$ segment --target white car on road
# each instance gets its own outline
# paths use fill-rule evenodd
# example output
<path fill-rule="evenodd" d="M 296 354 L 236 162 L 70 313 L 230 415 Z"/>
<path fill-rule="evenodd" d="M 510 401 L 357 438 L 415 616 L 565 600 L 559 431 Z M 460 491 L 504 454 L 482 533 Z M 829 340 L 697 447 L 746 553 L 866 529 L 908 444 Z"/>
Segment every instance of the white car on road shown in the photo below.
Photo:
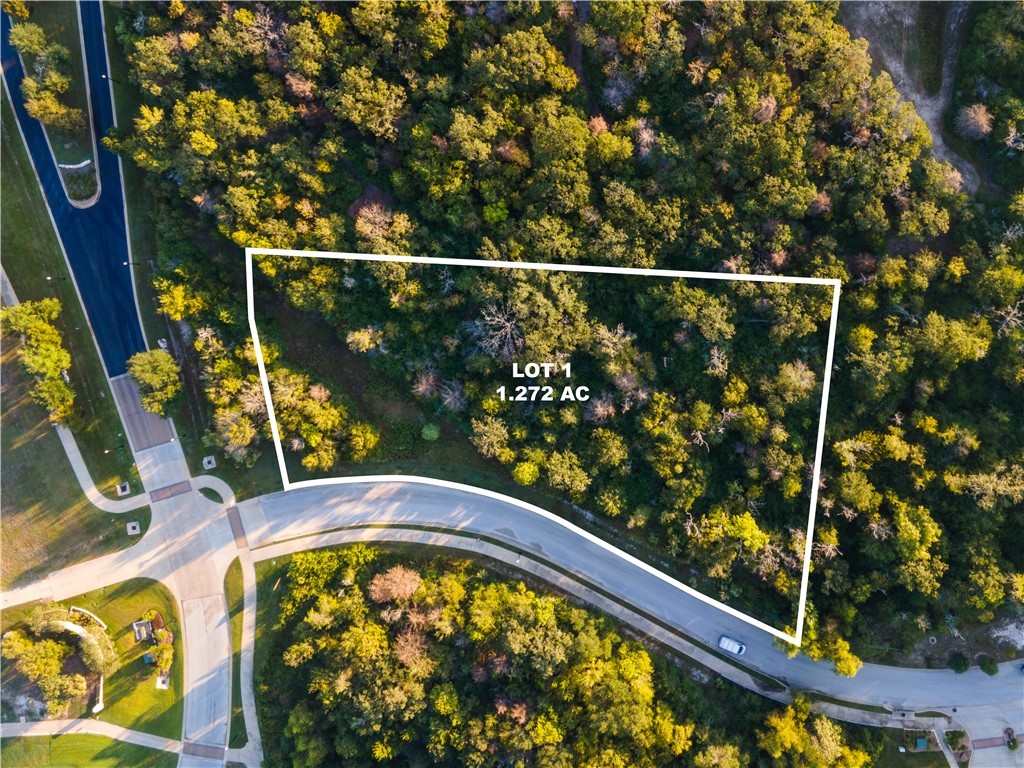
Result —
<path fill-rule="evenodd" d="M 718 644 L 719 648 L 736 655 L 743 655 L 746 650 L 745 644 L 723 635 L 720 638 Z"/>

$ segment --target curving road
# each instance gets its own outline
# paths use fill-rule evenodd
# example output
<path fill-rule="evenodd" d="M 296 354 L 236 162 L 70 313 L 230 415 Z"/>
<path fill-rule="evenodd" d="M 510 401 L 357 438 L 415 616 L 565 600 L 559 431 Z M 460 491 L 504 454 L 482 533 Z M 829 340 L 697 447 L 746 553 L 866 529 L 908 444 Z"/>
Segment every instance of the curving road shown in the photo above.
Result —
<path fill-rule="evenodd" d="M 512 503 L 504 502 L 466 490 L 402 481 L 368 483 L 355 481 L 337 485 L 297 489 L 264 496 L 238 505 L 253 556 L 271 544 L 304 538 L 341 528 L 388 526 L 468 534 L 500 542 L 534 561 L 567 570 L 577 580 L 602 590 L 633 610 L 647 614 L 680 633 L 714 646 L 720 635 L 727 634 L 744 642 L 748 649 L 741 662 L 794 688 L 817 691 L 849 701 L 898 709 L 920 710 L 989 705 L 1024 706 L 1023 681 L 1018 662 L 1004 662 L 997 677 L 989 677 L 976 668 L 961 676 L 949 670 L 908 669 L 868 664 L 853 678 L 837 677 L 828 664 L 814 662 L 803 656 L 790 659 L 767 634 L 685 593 L 578 533 Z"/>
<path fill-rule="evenodd" d="M 11 19 L 3 12 L 1 52 L 4 80 L 75 282 L 109 377 L 125 374 L 127 359 L 146 347 L 136 307 L 130 262 L 119 159 L 97 142 L 97 161 L 101 192 L 96 202 L 88 208 L 74 208 L 67 199 L 41 124 L 28 116 L 24 108 L 21 85 L 24 74 L 21 62 L 9 41 Z M 113 104 L 109 85 L 101 76 L 107 73 L 105 38 L 100 4 L 95 0 L 86 0 L 80 5 L 94 132 L 100 138 L 114 126 Z"/>
<path fill-rule="evenodd" d="M 964 727 L 973 737 L 993 737 L 1007 725 L 1024 731 L 1024 705 L 1019 662 L 1004 662 L 995 678 L 974 669 L 962 676 L 947 670 L 906 669 L 867 664 L 855 678 L 838 678 L 826 664 L 785 656 L 765 634 L 711 606 L 688 596 L 580 534 L 521 507 L 465 488 L 441 488 L 424 481 L 353 482 L 270 494 L 234 506 L 230 489 L 214 478 L 189 478 L 177 442 L 138 453 L 140 470 L 149 494 L 171 481 L 187 483 L 186 492 L 152 503 L 152 523 L 144 539 L 132 548 L 55 572 L 46 579 L 2 594 L 4 607 L 40 599 L 66 600 L 83 591 L 141 576 L 161 580 L 177 597 L 184 627 L 186 696 L 181 765 L 200 766 L 220 764 L 216 759 L 199 757 L 194 750 L 212 750 L 220 756 L 258 766 L 260 751 L 252 696 L 243 697 L 250 744 L 245 750 L 226 752 L 230 698 L 230 655 L 223 578 L 231 559 L 242 557 L 247 584 L 243 644 L 243 684 L 251 694 L 255 596 L 250 563 L 304 550 L 354 541 L 409 541 L 463 550 L 506 563 L 585 599 L 648 635 L 690 655 L 736 683 L 759 691 L 757 678 L 692 644 L 687 637 L 712 646 L 722 632 L 737 636 L 749 647 L 742 661 L 750 670 L 782 680 L 789 688 L 815 691 L 854 704 L 891 707 L 893 716 L 867 712 L 855 707 L 829 705 L 829 716 L 876 725 L 922 725 L 915 712 L 938 711 L 950 715 L 947 727 Z M 226 501 L 219 505 L 198 494 L 199 487 L 214 487 Z M 994 750 L 985 757 L 1013 757 Z M 975 765 L 1002 765 L 990 760 Z"/>
<path fill-rule="evenodd" d="M 798 689 L 811 690 L 855 704 L 892 708 L 892 717 L 838 704 L 823 705 L 832 717 L 880 725 L 921 724 L 913 713 L 933 710 L 950 714 L 950 727 L 965 727 L 973 737 L 996 737 L 1004 724 L 1024 731 L 1024 684 L 1017 661 L 1003 664 L 994 678 L 974 669 L 961 676 L 946 670 L 922 670 L 866 665 L 855 678 L 838 678 L 827 664 L 786 656 L 767 634 L 679 590 L 579 532 L 511 503 L 462 487 L 445 487 L 410 480 L 360 481 L 280 492 L 235 505 L 230 488 L 214 478 L 191 478 L 178 442 L 134 453 L 152 508 L 152 522 L 143 540 L 129 549 L 55 572 L 43 580 L 1 594 L 0 603 L 7 607 L 38 599 L 64 600 L 92 589 L 140 576 L 158 579 L 174 593 L 182 617 L 186 690 L 180 766 L 223 765 L 225 757 L 258 766 L 261 753 L 251 688 L 255 597 L 252 562 L 292 552 L 351 541 L 412 541 L 467 550 L 529 572 L 587 600 L 643 632 L 685 652 L 739 684 L 758 691 L 757 675 L 711 654 L 688 638 L 713 647 L 722 633 L 736 637 L 748 645 L 743 665 Z M 20 107 L 21 68 L 8 43 L 9 20 L 3 17 L 3 72 L 110 376 L 122 374 L 127 357 L 144 348 L 132 291 L 122 197 L 117 159 L 100 149 L 99 163 L 104 191 L 95 206 L 79 211 L 68 204 L 39 126 Z M 244 751 L 226 750 L 230 709 L 230 647 L 223 577 L 233 558 L 241 556 L 246 589 L 243 637 L 243 704 L 250 744 Z M 101 11 L 97 2 L 82 2 L 81 9 L 97 132 L 101 135 L 113 122 L 110 92 L 100 77 L 106 66 Z M 993 749 L 974 765 L 1015 765 L 1001 760 L 1012 753 Z M 199 487 L 213 487 L 226 501 L 218 505 L 199 494 Z M 78 450 L 61 438 L 70 456 Z M 85 488 L 88 474 L 76 472 Z"/>

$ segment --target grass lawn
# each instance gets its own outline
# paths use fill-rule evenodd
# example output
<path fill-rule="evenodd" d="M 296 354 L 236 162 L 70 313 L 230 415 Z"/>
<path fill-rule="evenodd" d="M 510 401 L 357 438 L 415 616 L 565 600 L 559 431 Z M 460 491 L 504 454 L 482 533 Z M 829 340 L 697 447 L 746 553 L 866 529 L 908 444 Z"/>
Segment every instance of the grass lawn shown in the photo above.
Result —
<path fill-rule="evenodd" d="M 29 22 L 39 25 L 43 29 L 48 42 L 56 42 L 66 47 L 70 53 L 70 67 L 71 87 L 59 97 L 61 102 L 72 108 L 80 109 L 83 115 L 83 127 L 72 134 L 62 134 L 46 128 L 53 151 L 59 163 L 76 164 L 87 159 L 94 159 L 89 117 L 85 72 L 83 64 L 79 21 L 76 3 L 71 0 L 48 0 L 44 2 L 32 2 L 28 4 L 31 11 Z M 32 62 L 24 57 L 27 72 L 31 72 Z"/>
<path fill-rule="evenodd" d="M 1 123 L 3 167 L 0 183 L 3 205 L 0 214 L 0 259 L 19 299 L 23 301 L 54 297 L 61 301 L 62 311 L 57 321 L 72 359 L 70 375 L 83 425 L 74 433 L 94 482 L 101 491 L 113 498 L 118 481 L 129 481 L 133 494 L 142 490 L 114 403 L 100 358 L 75 290 L 14 119 L 14 114 L 5 96 L 3 100 Z"/>
<path fill-rule="evenodd" d="M 241 640 L 244 600 L 244 588 L 240 560 L 236 557 L 228 568 L 225 578 L 225 591 L 229 614 L 232 652 L 231 722 L 229 748 L 240 748 L 246 745 L 247 739 L 241 696 L 240 664 L 241 660 Z"/>
<path fill-rule="evenodd" d="M 900 753 L 898 749 L 900 745 L 905 746 L 903 730 L 886 728 L 884 745 L 882 750 L 876 758 L 874 764 L 880 768 L 947 768 L 947 762 L 942 752 L 912 752 Z"/>
<path fill-rule="evenodd" d="M 121 768 L 126 765 L 135 768 L 174 768 L 178 761 L 178 755 L 129 744 L 100 736 L 71 734 L 47 737 L 27 737 L 5 738 L 0 741 L 0 762 L 7 768 L 78 768 L 83 765 L 92 768 Z"/>
<path fill-rule="evenodd" d="M 260 706 L 261 669 L 273 649 L 275 630 L 280 615 L 280 601 L 284 589 L 283 580 L 287 572 L 287 567 L 292 555 L 254 563 L 257 583 L 257 605 L 255 625 L 254 650 L 254 684 L 256 688 L 257 716 L 261 733 L 265 739 L 269 733 L 267 719 L 268 713 L 262 710 Z"/>
<path fill-rule="evenodd" d="M 0 365 L 0 398 L 4 404 L 0 416 L 0 462 L 3 468 L 3 486 L 0 503 L 3 524 L 0 528 L 0 586 L 6 588 L 40 578 L 47 572 L 132 545 L 142 537 L 129 537 L 124 526 L 128 521 L 139 521 L 144 533 L 150 522 L 150 509 L 146 507 L 124 515 L 107 514 L 89 503 L 80 489 L 58 438 L 44 409 L 32 401 L 30 393 L 32 382 L 16 361 L 17 344 L 5 344 Z"/>
<path fill-rule="evenodd" d="M 152 266 L 157 250 L 157 239 L 153 216 L 153 198 L 145 183 L 145 173 L 131 161 L 122 159 L 122 165 L 132 256 L 139 265 L 133 271 L 145 335 L 150 347 L 156 348 L 157 339 L 171 336 L 175 331 L 165 317 L 156 312 L 156 294 L 152 285 L 153 273 Z M 133 11 L 119 9 L 114 3 L 105 3 L 103 8 L 107 46 L 114 89 L 117 122 L 119 126 L 130 126 L 142 102 L 136 88 L 131 84 L 127 62 L 115 31 L 118 19 L 124 14 L 132 15 Z M 272 450 L 267 450 L 252 468 L 239 467 L 219 456 L 218 467 L 211 474 L 222 479 L 232 487 L 238 500 L 282 490 L 280 475 Z M 189 386 L 185 388 L 187 401 L 173 417 L 190 470 L 194 475 L 203 474 L 202 457 L 216 452 L 203 444 L 201 439 L 205 426 L 207 404 L 203 396 Z"/>
<path fill-rule="evenodd" d="M 99 719 L 134 730 L 174 739 L 181 739 L 183 707 L 182 627 L 173 597 L 164 586 L 152 580 L 140 578 L 92 591 L 59 603 L 64 606 L 74 605 L 92 612 L 105 622 L 119 656 L 120 668 L 105 680 L 105 707 Z M 142 661 L 142 657 L 150 645 L 135 642 L 131 624 L 149 609 L 156 609 L 163 617 L 167 628 L 174 636 L 174 656 L 169 690 L 156 690 L 156 671 Z M 33 606 L 21 606 L 5 611 L 1 621 L 5 632 L 27 618 Z"/>

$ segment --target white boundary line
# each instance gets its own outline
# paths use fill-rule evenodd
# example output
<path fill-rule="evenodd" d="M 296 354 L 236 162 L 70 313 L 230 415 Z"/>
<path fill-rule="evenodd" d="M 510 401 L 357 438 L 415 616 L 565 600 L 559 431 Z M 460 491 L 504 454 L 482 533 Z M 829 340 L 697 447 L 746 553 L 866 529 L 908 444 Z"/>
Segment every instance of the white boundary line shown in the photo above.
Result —
<path fill-rule="evenodd" d="M 385 483 L 417 483 L 467 492 L 513 505 L 550 520 L 689 595 L 769 634 L 799 647 L 802 641 L 809 578 L 814 526 L 825 434 L 825 424 L 836 337 L 841 281 L 833 278 L 813 278 L 771 275 L 742 275 L 727 273 L 611 267 L 571 264 L 567 265 L 463 259 L 256 248 L 246 247 L 245 252 L 245 268 L 248 318 L 260 377 L 284 490 L 331 485 L 372 482 Z M 376 475 L 319 479 L 291 482 L 289 478 L 255 317 L 253 254 L 353 261 L 372 261 L 436 265 L 466 266 L 505 269 L 598 273 L 669 278 L 687 278 L 831 286 L 833 292 L 812 483 L 810 505 L 795 634 L 791 635 L 694 589 L 547 510 L 503 494 L 468 485 L 426 477 L 405 475 Z"/>

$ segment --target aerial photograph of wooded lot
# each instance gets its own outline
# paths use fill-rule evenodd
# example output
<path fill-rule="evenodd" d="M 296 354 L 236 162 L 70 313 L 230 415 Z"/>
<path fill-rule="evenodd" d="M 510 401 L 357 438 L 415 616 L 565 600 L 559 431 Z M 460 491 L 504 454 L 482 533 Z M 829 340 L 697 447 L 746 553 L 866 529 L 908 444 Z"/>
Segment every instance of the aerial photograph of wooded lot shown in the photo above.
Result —
<path fill-rule="evenodd" d="M 372 0 L 357 1 L 3 0 L 1 652 L 0 756 L 9 765 L 368 766 L 800 768 L 1024 765 L 1024 384 L 1024 2 Z"/>

